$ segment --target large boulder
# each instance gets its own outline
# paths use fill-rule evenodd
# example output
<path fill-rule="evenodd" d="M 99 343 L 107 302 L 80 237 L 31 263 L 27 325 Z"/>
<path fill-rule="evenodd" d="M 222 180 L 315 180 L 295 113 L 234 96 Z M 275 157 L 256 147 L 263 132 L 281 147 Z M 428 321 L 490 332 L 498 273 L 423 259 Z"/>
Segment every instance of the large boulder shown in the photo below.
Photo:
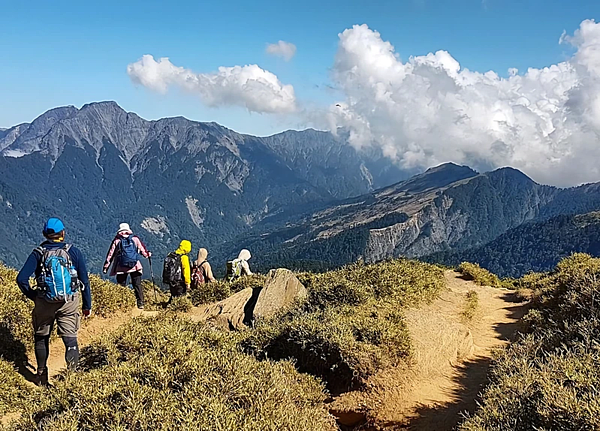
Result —
<path fill-rule="evenodd" d="M 291 306 L 296 300 L 306 297 L 307 291 L 292 271 L 285 269 L 276 269 L 269 272 L 263 287 L 245 289 L 224 300 L 207 306 L 196 314 L 197 319 L 208 321 L 222 328 L 232 330 L 238 330 L 252 325 L 253 320 L 257 318 L 266 318 L 271 316 L 281 309 Z"/>
<path fill-rule="evenodd" d="M 307 293 L 306 289 L 294 274 L 293 272 L 287 269 L 278 269 L 269 271 L 264 287 L 260 290 L 253 312 L 253 319 L 260 318 L 270 317 L 278 311 L 291 305 L 295 301 L 306 297 Z"/>

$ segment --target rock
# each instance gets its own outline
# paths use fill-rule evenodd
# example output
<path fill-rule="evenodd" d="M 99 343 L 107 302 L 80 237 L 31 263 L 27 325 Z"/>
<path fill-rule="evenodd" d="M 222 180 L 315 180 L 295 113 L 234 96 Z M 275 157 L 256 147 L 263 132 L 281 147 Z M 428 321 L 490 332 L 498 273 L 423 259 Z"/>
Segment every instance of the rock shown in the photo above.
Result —
<path fill-rule="evenodd" d="M 307 297 L 307 293 L 305 288 L 291 271 L 286 269 L 278 269 L 269 271 L 264 288 L 248 288 L 241 291 L 224 300 L 208 306 L 197 315 L 198 320 L 206 320 L 222 328 L 232 330 L 239 330 L 251 325 L 254 319 L 269 317 L 278 311 L 293 304 L 296 299 Z"/>
<path fill-rule="evenodd" d="M 202 314 L 202 318 L 224 329 L 237 330 L 244 328 L 245 310 L 246 305 L 253 296 L 253 288 L 247 288 L 237 293 L 226 299 L 211 305 L 206 308 Z"/>
<path fill-rule="evenodd" d="M 260 318 L 269 317 L 281 309 L 289 306 L 297 299 L 305 298 L 307 294 L 306 288 L 301 283 L 291 270 L 285 269 L 277 269 L 269 271 L 264 287 L 260 291 L 256 304 L 253 311 L 253 319 Z"/>

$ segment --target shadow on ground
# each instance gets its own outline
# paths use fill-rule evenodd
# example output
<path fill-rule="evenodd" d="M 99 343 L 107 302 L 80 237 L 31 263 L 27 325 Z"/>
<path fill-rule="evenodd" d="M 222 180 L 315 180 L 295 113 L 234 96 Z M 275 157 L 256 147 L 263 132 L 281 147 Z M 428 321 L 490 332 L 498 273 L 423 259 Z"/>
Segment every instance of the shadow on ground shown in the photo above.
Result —
<path fill-rule="evenodd" d="M 7 328 L 0 326 L 0 337 L 3 341 L 0 345 L 0 357 L 14 364 L 19 374 L 21 374 L 28 382 L 35 382 L 35 368 L 29 361 L 26 346 L 20 341 L 15 339 L 12 333 Z"/>

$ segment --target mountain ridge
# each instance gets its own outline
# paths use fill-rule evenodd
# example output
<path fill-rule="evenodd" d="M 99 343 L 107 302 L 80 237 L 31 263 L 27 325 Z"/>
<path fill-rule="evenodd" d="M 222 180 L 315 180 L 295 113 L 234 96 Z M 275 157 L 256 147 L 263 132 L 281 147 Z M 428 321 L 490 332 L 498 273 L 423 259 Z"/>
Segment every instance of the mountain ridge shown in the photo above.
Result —
<path fill-rule="evenodd" d="M 596 183 L 568 189 L 560 189 L 552 186 L 540 185 L 518 170 L 507 167 L 484 173 L 478 173 L 469 168 L 447 163 L 433 168 L 412 178 L 355 198 L 345 200 L 308 215 L 291 225 L 250 238 L 244 238 L 244 243 L 265 252 L 264 265 L 291 264 L 295 261 L 312 262 L 319 268 L 327 269 L 361 259 L 370 262 L 399 257 L 417 258 L 448 250 L 460 251 L 478 247 L 491 241 L 508 231 L 527 222 L 545 220 L 556 214 L 569 214 L 600 209 L 600 194 Z M 443 181 L 435 180 L 439 174 Z"/>
<path fill-rule="evenodd" d="M 103 244 L 109 241 L 118 223 L 128 220 L 156 250 L 163 253 L 180 239 L 191 238 L 196 244 L 210 248 L 247 230 L 262 219 L 288 211 L 300 213 L 328 202 L 362 194 L 392 178 L 396 181 L 407 175 L 381 154 L 361 153 L 338 137 L 319 131 L 283 133 L 278 136 L 263 138 L 240 134 L 213 122 L 203 123 L 177 117 L 149 121 L 122 109 L 114 102 L 94 102 L 78 108 L 70 106 L 49 110 L 31 122 L 4 131 L 0 140 L 0 196 L 11 204 L 0 205 L 0 214 L 11 226 L 40 225 L 45 217 L 59 216 L 64 218 L 76 240 Z M 0 257 L 10 264 L 16 265 L 39 240 L 38 230 L 29 231 L 20 239 L 12 229 L 0 228 L 0 236 L 17 246 L 0 246 Z M 94 249 L 90 243 L 89 250 L 96 270 L 103 252 Z M 387 168 L 385 175 L 360 167 L 379 163 Z"/>

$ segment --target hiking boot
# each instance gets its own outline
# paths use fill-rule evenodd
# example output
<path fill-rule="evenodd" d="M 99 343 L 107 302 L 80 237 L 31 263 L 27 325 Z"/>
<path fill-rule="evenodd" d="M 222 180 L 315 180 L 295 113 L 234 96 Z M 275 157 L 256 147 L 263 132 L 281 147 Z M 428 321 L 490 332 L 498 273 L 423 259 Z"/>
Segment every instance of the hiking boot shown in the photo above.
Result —
<path fill-rule="evenodd" d="M 137 307 L 138 309 L 142 310 L 144 309 L 144 305 L 142 304 L 138 304 Z"/>
<path fill-rule="evenodd" d="M 43 370 L 38 370 L 38 373 L 36 374 L 34 383 L 38 386 L 45 387 L 49 386 L 49 377 L 48 370 L 47 368 Z"/>

